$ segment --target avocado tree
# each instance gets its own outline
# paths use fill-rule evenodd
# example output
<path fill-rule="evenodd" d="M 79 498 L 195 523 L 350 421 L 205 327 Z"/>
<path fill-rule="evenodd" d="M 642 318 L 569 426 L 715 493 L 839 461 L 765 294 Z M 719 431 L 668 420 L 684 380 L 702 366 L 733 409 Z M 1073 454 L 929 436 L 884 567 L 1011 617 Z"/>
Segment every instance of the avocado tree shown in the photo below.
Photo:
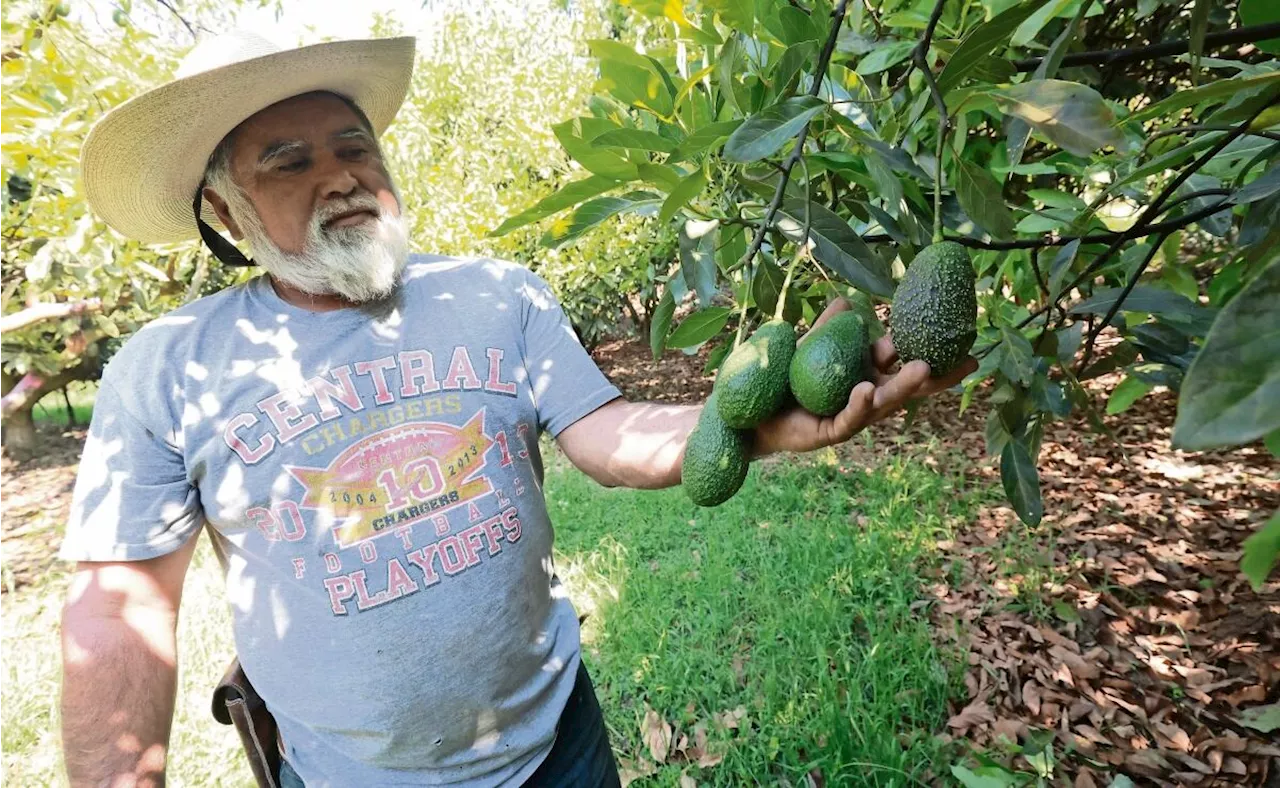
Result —
<path fill-rule="evenodd" d="M 72 16 L 69 4 L 45 2 L 7 3 L 3 13 L 3 135 L 3 229 L 0 233 L 0 304 L 2 312 L 4 450 L 23 456 L 39 449 L 31 411 L 44 395 L 62 389 L 71 381 L 97 379 L 105 356 L 125 336 L 146 321 L 201 294 L 220 288 L 242 273 L 211 266 L 208 254 L 188 244 L 165 247 L 147 246 L 121 238 L 88 210 L 79 181 L 79 150 L 93 123 L 111 108 L 168 77 L 196 33 L 192 20 L 216 24 L 229 5 L 193 4 L 181 18 L 160 4 L 122 4 L 108 20 Z M 167 26 L 174 35 L 159 35 Z"/>
<path fill-rule="evenodd" d="M 898 281 L 921 251 L 945 238 L 967 249 L 977 283 L 979 368 L 963 382 L 962 410 L 978 400 L 988 409 L 986 439 L 1013 508 L 1025 523 L 1039 523 L 1043 510 L 1036 464 L 1046 423 L 1082 408 L 1101 430 L 1100 408 L 1119 414 L 1157 386 L 1180 391 L 1174 446 L 1192 451 L 1234 446 L 1265 438 L 1275 452 L 1280 438 L 1280 152 L 1280 22 L 1269 0 L 1220 3 L 1207 0 L 886 0 L 878 5 L 846 0 L 630 0 L 633 18 L 590 46 L 600 75 L 590 113 L 562 120 L 554 133 L 583 175 L 494 228 L 498 236 L 549 217 L 543 243 L 551 249 L 578 242 L 620 215 L 647 215 L 676 234 L 679 260 L 657 272 L 663 286 L 649 335 L 654 354 L 712 343 L 708 370 L 771 316 L 811 323 L 832 295 L 846 295 L 867 318 L 893 298 Z M 1280 516 L 1246 544 L 1244 569 L 1259 584 L 1280 554 Z M 1119 372 L 1102 407 L 1084 383 Z M 673 326 L 676 306 L 688 301 L 697 308 Z"/>
<path fill-rule="evenodd" d="M 413 236 L 421 248 L 447 254 L 492 256 L 519 260 L 543 276 L 557 292 L 575 329 L 588 347 L 615 329 L 622 314 L 644 331 L 657 298 L 652 271 L 659 265 L 648 258 L 669 259 L 675 256 L 675 231 L 632 215 L 615 224 L 608 235 L 601 233 L 571 245 L 545 246 L 531 225 L 491 238 L 485 234 L 515 210 L 556 192 L 570 176 L 572 164 L 551 130 L 556 118 L 584 110 L 591 98 L 595 75 L 583 42 L 606 35 L 617 8 L 610 0 L 578 1 L 571 12 L 554 0 L 524 2 L 518 15 L 496 4 L 440 0 L 431 3 L 432 25 L 417 37 L 418 56 L 409 97 L 383 140 L 394 166 Z M 402 21 L 390 16 L 377 22 L 374 35 L 397 35 Z"/>

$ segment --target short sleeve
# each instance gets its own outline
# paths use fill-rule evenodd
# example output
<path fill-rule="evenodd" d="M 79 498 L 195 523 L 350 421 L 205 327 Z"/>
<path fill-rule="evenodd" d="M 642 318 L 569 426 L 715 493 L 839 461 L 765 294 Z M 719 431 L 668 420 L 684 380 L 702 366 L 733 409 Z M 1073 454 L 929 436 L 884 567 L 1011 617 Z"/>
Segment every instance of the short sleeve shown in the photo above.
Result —
<path fill-rule="evenodd" d="M 578 420 L 605 404 L 621 396 L 619 390 L 610 383 L 580 343 L 561 307 L 546 282 L 529 271 L 521 294 L 522 327 L 525 352 L 525 363 L 533 393 L 540 429 L 554 437 Z"/>
<path fill-rule="evenodd" d="M 74 489 L 67 531 L 59 555 L 68 561 L 112 561 L 152 559 L 181 547 L 203 522 L 197 489 L 190 483 L 180 449 L 166 441 L 166 430 L 158 425 L 147 425 L 132 413 L 107 376 L 100 386 Z"/>

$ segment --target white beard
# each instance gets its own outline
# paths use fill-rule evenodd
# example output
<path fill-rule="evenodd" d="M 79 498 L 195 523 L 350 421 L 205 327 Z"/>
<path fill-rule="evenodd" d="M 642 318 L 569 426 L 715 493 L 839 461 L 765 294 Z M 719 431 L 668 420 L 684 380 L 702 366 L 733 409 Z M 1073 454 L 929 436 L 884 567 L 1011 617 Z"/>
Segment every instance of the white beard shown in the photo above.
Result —
<path fill-rule="evenodd" d="M 407 224 L 402 216 L 395 216 L 385 210 L 371 194 L 365 194 L 325 204 L 314 213 L 309 224 L 306 240 L 302 252 L 287 252 L 279 248 L 268 236 L 259 216 L 246 197 L 243 205 L 230 205 L 231 212 L 250 244 L 255 262 L 278 280 L 303 292 L 314 295 L 337 295 L 353 303 L 361 304 L 386 299 L 396 291 L 408 258 Z M 372 223 L 348 227 L 326 228 L 325 224 L 329 219 L 353 210 L 371 210 L 378 218 Z"/>

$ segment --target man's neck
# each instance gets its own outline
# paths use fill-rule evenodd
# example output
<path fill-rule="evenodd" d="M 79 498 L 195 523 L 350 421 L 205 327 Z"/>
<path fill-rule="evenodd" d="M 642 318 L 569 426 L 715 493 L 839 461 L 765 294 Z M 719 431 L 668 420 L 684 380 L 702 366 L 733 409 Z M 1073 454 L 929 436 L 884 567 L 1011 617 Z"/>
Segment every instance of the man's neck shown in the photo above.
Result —
<path fill-rule="evenodd" d="M 293 287 L 281 281 L 274 276 L 268 275 L 270 282 L 278 296 L 287 303 L 309 311 L 320 312 L 326 312 L 356 306 L 355 303 L 339 295 L 330 294 L 326 295 L 314 295 Z"/>

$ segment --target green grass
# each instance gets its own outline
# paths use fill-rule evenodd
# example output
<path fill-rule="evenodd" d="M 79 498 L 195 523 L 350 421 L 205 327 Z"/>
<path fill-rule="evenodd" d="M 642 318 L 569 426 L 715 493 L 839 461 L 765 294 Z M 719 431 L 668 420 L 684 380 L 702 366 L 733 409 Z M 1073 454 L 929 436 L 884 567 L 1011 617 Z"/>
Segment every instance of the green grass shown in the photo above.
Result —
<path fill-rule="evenodd" d="M 922 573 L 933 559 L 933 541 L 946 536 L 944 523 L 969 514 L 972 498 L 908 453 L 859 471 L 782 459 L 754 469 L 740 495 L 715 510 L 696 509 L 678 489 L 659 492 L 604 490 L 567 465 L 559 455 L 550 455 L 545 495 L 557 530 L 557 568 L 580 612 L 590 613 L 584 627 L 584 649 L 619 757 L 633 760 L 648 753 L 639 729 L 647 704 L 692 739 L 694 723 L 707 722 L 712 751 L 724 754 L 723 762 L 711 768 L 669 763 L 638 785 L 676 786 L 683 771 L 703 785 L 801 784 L 805 772 L 819 767 L 830 786 L 905 786 L 946 771 L 947 754 L 933 738 L 945 721 L 947 700 L 960 692 L 958 667 L 931 645 L 925 614 L 912 606 L 921 596 Z M 3 759 L 7 785 L 63 785 L 56 730 L 59 670 L 57 618 L 67 575 L 57 570 L 38 584 L 6 597 L 4 609 Z M 209 693 L 232 653 L 229 616 L 217 564 L 206 542 L 199 549 L 186 587 L 180 634 L 180 686 L 171 760 L 171 783 L 186 786 L 247 786 L 250 779 L 233 732 L 209 717 Z M 717 726 L 712 716 L 742 706 L 747 712 L 736 731 Z"/>
<path fill-rule="evenodd" d="M 68 575 L 61 565 L 37 584 L 5 597 L 3 615 L 3 697 L 0 708 L 3 724 L 3 763 L 6 786 L 66 786 L 58 738 L 58 703 L 60 676 L 59 618 Z M 169 771 L 171 785 L 236 788 L 252 785 L 252 779 L 233 728 L 217 724 L 209 713 L 211 692 L 233 654 L 229 612 L 222 586 L 221 570 L 207 541 L 203 536 L 186 581 L 179 631 L 179 683 Z"/>
<path fill-rule="evenodd" d="M 755 469 L 741 493 L 719 509 L 696 509 L 676 489 L 657 493 L 601 489 L 582 476 L 553 468 L 546 497 L 557 529 L 558 568 L 580 610 L 592 612 L 584 626 L 584 647 L 619 755 L 631 758 L 647 754 L 640 731 L 646 703 L 689 733 L 694 723 L 743 705 L 748 721 L 735 732 L 711 727 L 711 739 L 726 760 L 712 769 L 688 771 L 699 780 L 721 785 L 797 783 L 810 769 L 820 768 L 829 785 L 907 785 L 946 762 L 933 737 L 945 720 L 947 700 L 956 692 L 958 670 L 931 645 L 926 617 L 911 607 L 921 596 L 922 574 L 948 517 L 965 514 L 966 500 L 951 482 L 908 456 L 857 472 L 785 460 Z M 661 769 L 654 785 L 678 785 L 682 765 Z M 734 655 L 741 655 L 741 679 L 734 673 Z"/>
<path fill-rule="evenodd" d="M 91 418 L 98 385 L 96 381 L 88 382 L 77 381 L 69 384 L 67 394 L 70 400 L 77 425 L 87 426 Z M 66 399 L 60 390 L 44 396 L 33 408 L 33 419 L 37 424 L 66 426 L 68 422 Z"/>

